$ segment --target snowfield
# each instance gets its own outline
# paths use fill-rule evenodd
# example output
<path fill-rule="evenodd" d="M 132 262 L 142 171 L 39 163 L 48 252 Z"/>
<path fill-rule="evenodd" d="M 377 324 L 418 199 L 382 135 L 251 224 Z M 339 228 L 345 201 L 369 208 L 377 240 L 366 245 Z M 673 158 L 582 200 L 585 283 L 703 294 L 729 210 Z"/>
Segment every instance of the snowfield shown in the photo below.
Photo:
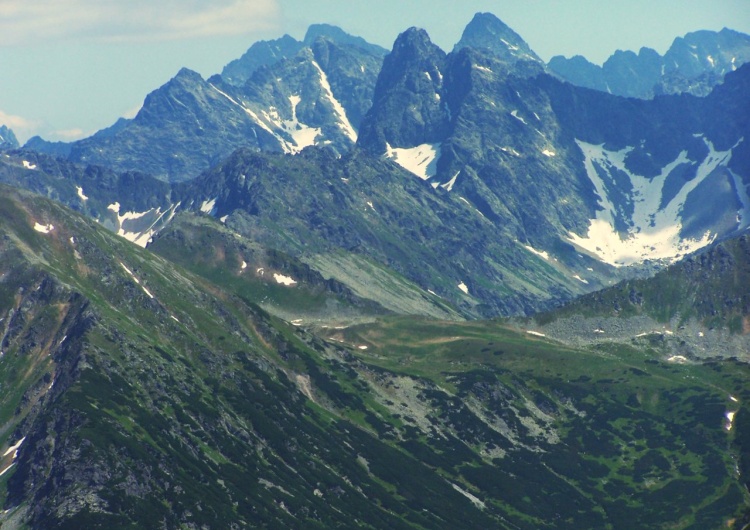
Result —
<path fill-rule="evenodd" d="M 54 226 L 51 224 L 43 225 L 35 221 L 34 230 L 41 233 L 47 234 L 53 230 L 54 230 Z"/>
<path fill-rule="evenodd" d="M 686 238 L 681 235 L 683 209 L 690 193 L 720 167 L 725 168 L 731 158 L 731 149 L 726 151 L 716 151 L 712 143 L 704 138 L 709 154 L 700 162 L 690 160 L 684 150 L 677 158 L 663 168 L 660 174 L 653 178 L 638 175 L 628 170 L 624 159 L 633 148 L 629 147 L 618 151 L 608 151 L 603 145 L 595 145 L 576 140 L 585 158 L 584 164 L 586 172 L 599 198 L 599 209 L 584 236 L 569 232 L 568 240 L 607 263 L 616 267 L 640 263 L 648 259 L 659 259 L 674 261 L 713 242 L 716 236 L 708 231 L 698 238 Z M 686 164 L 697 166 L 695 178 L 685 182 L 682 187 L 666 204 L 662 204 L 665 193 L 665 181 L 674 170 Z M 627 176 L 631 185 L 631 191 L 625 191 L 633 214 L 616 207 L 612 201 L 614 183 L 610 177 L 614 173 Z M 617 220 L 629 227 L 626 232 L 619 232 L 614 228 Z M 744 212 L 738 212 L 738 217 L 744 216 Z"/>
<path fill-rule="evenodd" d="M 393 148 L 388 144 L 386 144 L 386 156 L 390 158 L 399 165 L 417 176 L 423 180 L 427 180 L 436 174 L 437 167 L 437 162 L 440 157 L 441 149 L 441 143 L 435 144 L 422 144 L 418 146 L 410 148 Z"/>

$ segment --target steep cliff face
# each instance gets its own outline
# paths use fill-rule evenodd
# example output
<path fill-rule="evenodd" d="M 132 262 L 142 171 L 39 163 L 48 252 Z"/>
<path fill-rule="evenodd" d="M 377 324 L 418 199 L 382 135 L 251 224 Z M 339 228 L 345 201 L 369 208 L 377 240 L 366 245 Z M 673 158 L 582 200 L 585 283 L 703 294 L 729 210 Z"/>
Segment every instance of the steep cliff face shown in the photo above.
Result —
<path fill-rule="evenodd" d="M 359 144 L 377 153 L 383 153 L 388 147 L 410 147 L 416 145 L 434 143 L 446 133 L 449 117 L 445 104 L 441 98 L 442 92 L 445 52 L 432 43 L 424 30 L 411 28 L 397 38 L 391 52 L 385 59 L 375 87 L 373 105 L 362 127 Z"/>

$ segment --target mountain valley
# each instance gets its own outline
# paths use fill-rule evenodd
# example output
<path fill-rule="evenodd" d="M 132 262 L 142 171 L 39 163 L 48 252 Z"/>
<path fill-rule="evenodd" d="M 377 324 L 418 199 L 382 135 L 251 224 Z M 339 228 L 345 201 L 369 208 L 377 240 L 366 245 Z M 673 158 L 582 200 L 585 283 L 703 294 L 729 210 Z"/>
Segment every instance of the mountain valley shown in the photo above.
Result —
<path fill-rule="evenodd" d="M 515 31 L 489 13 L 478 13 L 450 52 L 443 51 L 422 28 L 406 28 L 388 51 L 329 24 L 313 24 L 300 42 L 289 36 L 259 42 L 208 80 L 186 68 L 147 96 L 139 113 L 76 143 L 52 143 L 35 137 L 21 147 L 11 129 L 0 127 L 0 449 L 0 527 L 23 529 L 128 528 L 352 528 L 665 529 L 750 528 L 750 276 L 750 37 L 730 30 L 692 33 L 677 39 L 667 54 L 618 52 L 600 68 L 580 58 L 543 61 Z"/>

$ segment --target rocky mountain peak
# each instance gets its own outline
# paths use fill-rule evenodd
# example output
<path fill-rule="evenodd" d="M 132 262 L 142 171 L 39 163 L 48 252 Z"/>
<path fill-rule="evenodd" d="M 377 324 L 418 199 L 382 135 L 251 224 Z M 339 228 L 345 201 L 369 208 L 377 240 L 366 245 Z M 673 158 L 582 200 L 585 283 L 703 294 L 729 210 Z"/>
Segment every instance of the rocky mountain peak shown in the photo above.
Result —
<path fill-rule="evenodd" d="M 402 61 L 427 56 L 440 55 L 444 56 L 445 54 L 440 48 L 431 41 L 429 36 L 425 29 L 415 27 L 411 27 L 399 35 L 394 43 L 393 49 L 389 55 L 392 61 Z"/>
<path fill-rule="evenodd" d="M 710 71 L 721 75 L 738 68 L 741 64 L 750 61 L 750 36 L 725 28 L 719 32 L 703 30 L 689 33 L 682 37 L 676 38 L 664 57 L 665 70 L 668 74 L 679 70 L 680 75 L 688 78 L 695 77 Z"/>
<path fill-rule="evenodd" d="M 383 56 L 389 52 L 386 49 L 368 42 L 364 39 L 347 33 L 340 28 L 336 26 L 328 24 L 312 24 L 308 29 L 303 41 L 304 46 L 312 46 L 317 39 L 324 38 L 329 40 L 339 45 L 356 47 L 373 54 Z"/>
<path fill-rule="evenodd" d="M 397 37 L 391 53 L 385 57 L 375 88 L 372 107 L 363 121 L 359 144 L 374 152 L 381 153 L 386 151 L 387 144 L 397 147 L 409 147 L 438 141 L 447 125 L 447 112 L 442 103 L 441 96 L 446 57 L 445 52 L 432 42 L 425 30 L 412 27 Z"/>
<path fill-rule="evenodd" d="M 504 61 L 513 62 L 520 60 L 529 60 L 544 63 L 531 49 L 527 43 L 514 31 L 493 14 L 489 13 L 477 13 L 465 29 L 461 39 L 454 47 L 454 52 L 466 47 L 470 47 L 489 50 Z"/>
<path fill-rule="evenodd" d="M 242 86 L 252 75 L 257 70 L 263 66 L 270 66 L 286 58 L 294 56 L 304 45 L 286 33 L 280 38 L 269 41 L 260 41 L 255 43 L 238 59 L 232 61 L 223 68 L 221 76 L 224 81 L 235 86 Z"/>
<path fill-rule="evenodd" d="M 0 149 L 14 149 L 19 147 L 19 143 L 13 131 L 5 125 L 1 125 L 0 128 Z"/>
<path fill-rule="evenodd" d="M 631 51 L 617 51 L 600 67 L 579 56 L 568 59 L 561 56 L 552 57 L 548 65 L 549 71 L 574 84 L 607 92 L 617 95 L 646 99 L 662 94 L 688 93 L 699 96 L 705 96 L 717 85 L 722 82 L 724 75 L 737 69 L 743 64 L 750 62 L 750 36 L 724 27 L 720 32 L 705 30 L 689 33 L 682 37 L 677 37 L 663 57 L 650 48 L 642 48 L 637 55 Z"/>

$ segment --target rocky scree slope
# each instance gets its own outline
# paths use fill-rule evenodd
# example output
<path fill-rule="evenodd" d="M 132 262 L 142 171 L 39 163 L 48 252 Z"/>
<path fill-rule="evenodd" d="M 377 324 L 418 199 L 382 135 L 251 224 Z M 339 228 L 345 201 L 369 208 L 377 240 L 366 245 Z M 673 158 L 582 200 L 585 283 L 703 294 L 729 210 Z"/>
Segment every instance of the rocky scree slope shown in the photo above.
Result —
<path fill-rule="evenodd" d="M 538 331 L 569 344 L 584 344 L 605 341 L 631 342 L 635 341 L 659 346 L 664 357 L 691 360 L 711 358 L 736 358 L 746 362 L 750 359 L 750 239 L 746 230 L 743 235 L 720 242 L 661 271 L 651 278 L 624 281 L 610 288 L 582 296 L 556 310 L 535 316 Z"/>

